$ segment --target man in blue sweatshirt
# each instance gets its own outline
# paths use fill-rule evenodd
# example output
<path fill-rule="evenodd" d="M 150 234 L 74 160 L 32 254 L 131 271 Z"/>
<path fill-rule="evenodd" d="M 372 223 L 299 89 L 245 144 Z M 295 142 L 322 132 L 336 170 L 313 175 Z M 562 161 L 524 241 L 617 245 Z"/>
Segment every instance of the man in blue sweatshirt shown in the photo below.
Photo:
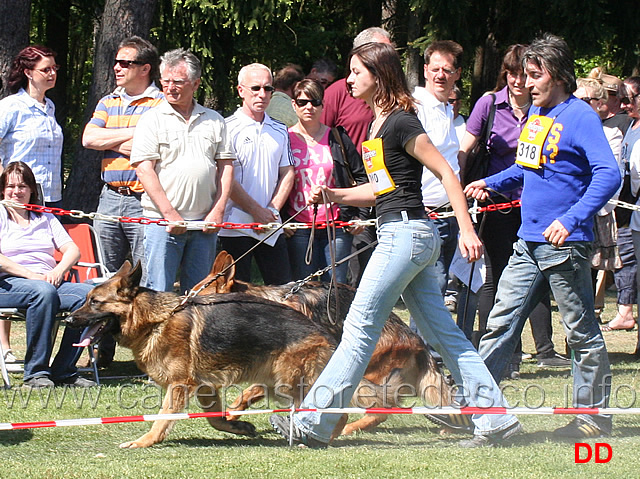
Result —
<path fill-rule="evenodd" d="M 504 171 L 468 185 L 465 190 L 468 196 L 478 199 L 486 199 L 490 191 L 509 191 L 522 186 L 522 224 L 508 265 L 501 276 L 494 306 L 488 319 L 487 332 L 480 342 L 479 352 L 498 384 L 512 355 L 526 319 L 533 308 L 550 288 L 559 307 L 569 346 L 572 350 L 574 375 L 573 398 L 574 408 L 604 408 L 608 406 L 611 381 L 611 373 L 606 347 L 595 316 L 590 267 L 593 216 L 617 191 L 621 180 L 614 156 L 606 140 L 600 120 L 588 104 L 570 94 L 576 89 L 572 53 L 563 39 L 548 34 L 533 42 L 524 54 L 523 61 L 533 103 L 528 120 L 519 139 L 516 164 Z M 577 439 L 605 436 L 611 433 L 611 415 L 579 415 L 567 425 L 554 431 L 555 436 Z"/>

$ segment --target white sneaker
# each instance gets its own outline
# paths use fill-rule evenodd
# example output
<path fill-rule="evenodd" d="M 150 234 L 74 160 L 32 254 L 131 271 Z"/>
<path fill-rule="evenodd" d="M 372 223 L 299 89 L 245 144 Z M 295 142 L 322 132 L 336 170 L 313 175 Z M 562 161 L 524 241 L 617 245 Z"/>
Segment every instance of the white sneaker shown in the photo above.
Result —
<path fill-rule="evenodd" d="M 9 364 L 16 363 L 17 361 L 17 359 L 13 354 L 11 349 L 7 349 L 4 354 L 4 359 L 5 363 Z"/>

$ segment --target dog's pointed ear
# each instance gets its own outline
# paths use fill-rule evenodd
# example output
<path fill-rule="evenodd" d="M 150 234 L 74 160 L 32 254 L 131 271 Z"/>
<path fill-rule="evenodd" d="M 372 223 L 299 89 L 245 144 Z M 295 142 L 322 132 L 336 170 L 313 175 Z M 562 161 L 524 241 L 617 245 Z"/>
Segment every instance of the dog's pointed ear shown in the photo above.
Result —
<path fill-rule="evenodd" d="M 131 265 L 127 260 L 116 274 L 120 276 L 120 282 L 118 290 L 118 293 L 126 297 L 131 297 L 135 296 L 140 285 L 140 281 L 142 276 L 142 266 L 139 260 L 131 270 Z"/>
<path fill-rule="evenodd" d="M 117 272 L 116 272 L 114 276 L 117 276 L 122 277 L 128 275 L 129 271 L 130 271 L 132 266 L 130 262 L 126 259 L 120 268 Z"/>
<path fill-rule="evenodd" d="M 225 255 L 223 264 L 221 270 L 226 269 L 225 273 L 223 276 L 228 289 L 230 290 L 233 284 L 235 276 L 235 267 L 234 260 L 231 254 L 230 254 L 225 251 L 222 251 Z"/>
<path fill-rule="evenodd" d="M 235 272 L 235 267 L 233 264 L 233 257 L 224 250 L 219 252 L 210 271 L 209 275 L 194 288 L 195 290 L 200 286 L 209 282 L 220 273 L 224 271 L 223 275 L 216 278 L 215 282 L 200 293 L 202 294 L 221 293 L 226 293 L 230 292 L 234 282 Z"/>

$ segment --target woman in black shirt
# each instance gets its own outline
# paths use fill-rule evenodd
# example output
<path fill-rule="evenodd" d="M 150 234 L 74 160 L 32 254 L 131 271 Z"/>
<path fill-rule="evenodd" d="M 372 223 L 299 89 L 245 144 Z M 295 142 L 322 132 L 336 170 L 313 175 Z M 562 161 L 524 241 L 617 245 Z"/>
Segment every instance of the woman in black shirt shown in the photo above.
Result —
<path fill-rule="evenodd" d="M 303 402 L 302 408 L 325 408 L 347 406 L 366 368 L 386 319 L 401 295 L 424 337 L 440 354 L 458 384 L 463 386 L 466 401 L 470 406 L 489 407 L 506 406 L 506 402 L 479 355 L 454 322 L 443 301 L 434 266 L 439 255 L 440 241 L 436 228 L 425 216 L 420 185 L 423 166 L 429 168 L 444 184 L 460 227 L 459 245 L 462 255 L 470 261 L 478 260 L 482 252 L 482 246 L 474 231 L 460 183 L 448 164 L 430 141 L 415 114 L 414 101 L 408 89 L 397 52 L 388 44 L 368 43 L 353 50 L 350 59 L 350 74 L 346 82 L 353 97 L 365 100 L 375 115 L 367 139 L 362 146 L 363 159 L 370 183 L 346 189 L 315 186 L 310 202 L 320 202 L 327 198 L 333 202 L 358 206 L 375 205 L 378 216 L 378 243 L 366 268 L 345 322 L 342 340 L 331 359 Z M 313 447 L 326 447 L 340 415 L 315 412 L 303 412 L 295 415 L 292 435 L 287 417 L 273 415 L 271 421 L 278 432 L 293 441 Z M 520 425 L 512 415 L 484 415 L 474 419 L 476 437 L 463 445 L 474 447 L 500 441 L 519 431 Z"/>

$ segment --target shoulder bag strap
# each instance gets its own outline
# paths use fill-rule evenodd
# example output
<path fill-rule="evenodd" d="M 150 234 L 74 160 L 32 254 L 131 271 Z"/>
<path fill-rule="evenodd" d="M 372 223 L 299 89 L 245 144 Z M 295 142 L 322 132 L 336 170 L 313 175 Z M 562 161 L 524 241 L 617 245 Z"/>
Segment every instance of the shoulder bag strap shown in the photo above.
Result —
<path fill-rule="evenodd" d="M 350 182 L 352 186 L 356 186 L 355 178 L 354 180 L 347 157 L 345 147 L 339 132 L 337 128 L 331 127 L 331 132 L 338 143 L 340 147 L 342 153 L 343 159 L 343 163 L 347 173 Z"/>
<path fill-rule="evenodd" d="M 486 128 L 484 138 L 485 145 L 488 145 L 494 121 L 495 114 L 496 110 L 495 98 L 495 94 L 491 92 L 492 102 L 488 118 L 487 117 Z"/>

